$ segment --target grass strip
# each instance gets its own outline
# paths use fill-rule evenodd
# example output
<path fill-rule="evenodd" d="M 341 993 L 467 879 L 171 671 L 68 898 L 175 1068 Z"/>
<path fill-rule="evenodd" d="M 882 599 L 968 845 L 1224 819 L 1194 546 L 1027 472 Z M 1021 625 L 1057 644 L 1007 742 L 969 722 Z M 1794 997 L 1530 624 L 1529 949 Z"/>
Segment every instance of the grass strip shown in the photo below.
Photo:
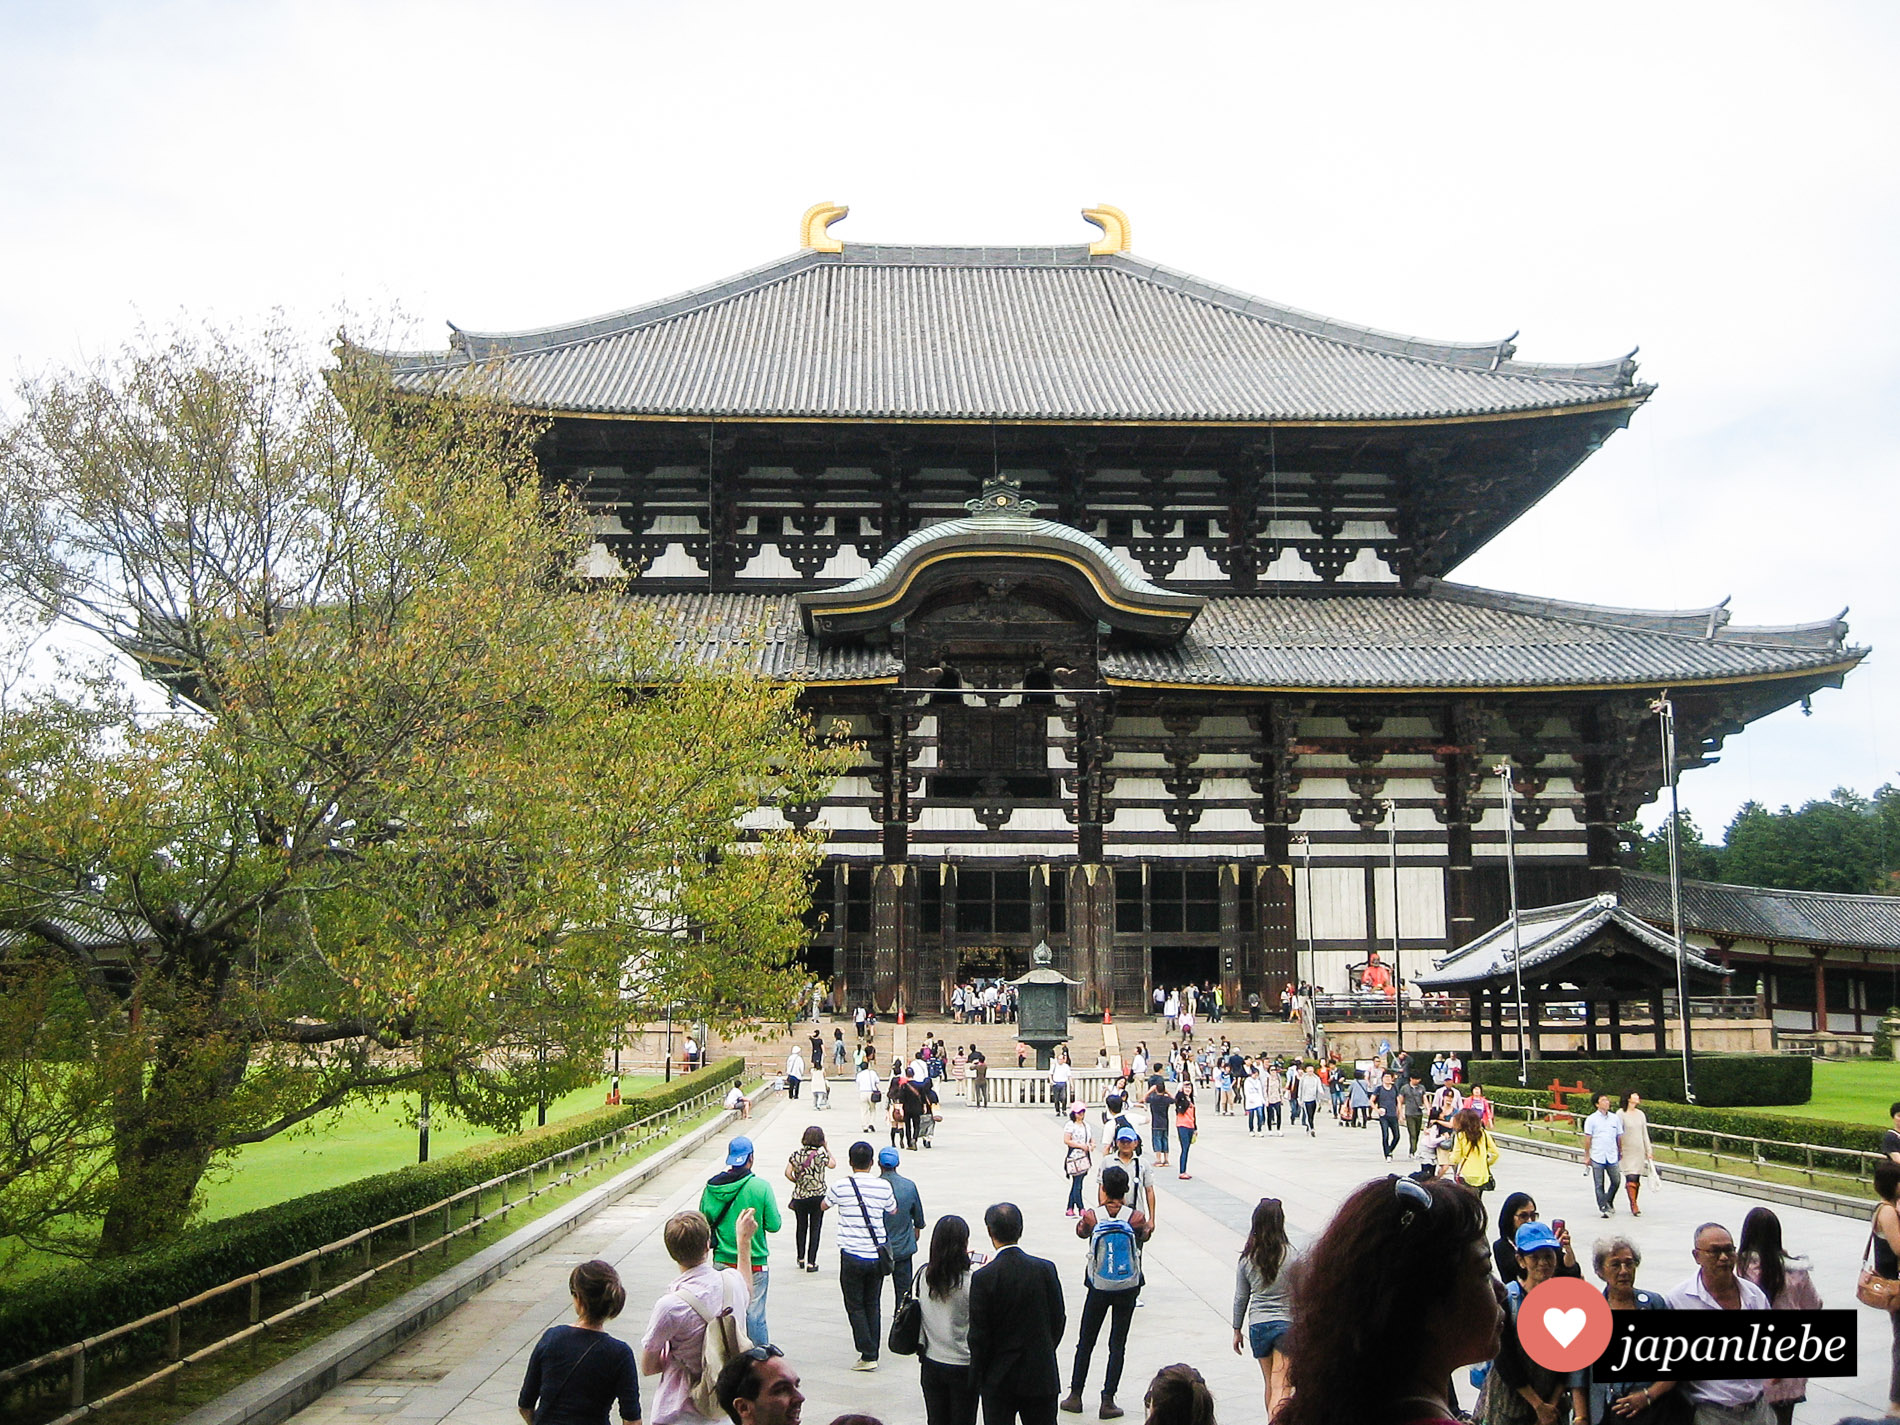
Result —
<path fill-rule="evenodd" d="M 529 1202 L 517 1203 L 499 1224 L 499 1232 L 470 1231 L 402 1266 L 377 1274 L 349 1292 L 335 1296 L 281 1324 L 252 1331 L 247 1340 L 170 1371 L 165 1379 L 110 1403 L 97 1403 L 86 1419 L 106 1425 L 170 1425 L 256 1376 L 492 1245 L 495 1240 L 533 1222 L 637 1165 L 724 1111 L 717 1103 L 647 1139 L 637 1154 L 597 1165 L 593 1171 L 547 1189 Z M 57 1371 L 36 1390 L 22 1390 L 7 1402 L 6 1419 L 19 1425 L 40 1425 L 67 1412 L 66 1381 Z M 156 1371 L 148 1362 L 126 1370 L 118 1383 L 111 1372 L 93 1375 L 95 1397 Z M 373 1261 L 396 1259 L 409 1250 L 405 1244 L 379 1252 Z M 487 1207 L 491 1216 L 499 1207 L 498 1200 Z M 601 1165 L 613 1169 L 605 1178 L 599 1171 Z M 344 1283 L 332 1283 L 325 1296 Z"/>

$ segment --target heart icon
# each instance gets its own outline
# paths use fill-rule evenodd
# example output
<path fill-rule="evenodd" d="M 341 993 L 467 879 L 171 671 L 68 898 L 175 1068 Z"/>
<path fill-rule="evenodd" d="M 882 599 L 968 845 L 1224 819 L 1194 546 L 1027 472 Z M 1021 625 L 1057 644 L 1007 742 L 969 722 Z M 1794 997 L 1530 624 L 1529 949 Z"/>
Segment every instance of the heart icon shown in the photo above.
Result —
<path fill-rule="evenodd" d="M 1545 1311 L 1542 1318 L 1544 1326 L 1551 1336 L 1560 1346 L 1568 1347 L 1584 1329 L 1587 1322 L 1586 1312 L 1580 1308 L 1561 1310 L 1550 1308 Z"/>

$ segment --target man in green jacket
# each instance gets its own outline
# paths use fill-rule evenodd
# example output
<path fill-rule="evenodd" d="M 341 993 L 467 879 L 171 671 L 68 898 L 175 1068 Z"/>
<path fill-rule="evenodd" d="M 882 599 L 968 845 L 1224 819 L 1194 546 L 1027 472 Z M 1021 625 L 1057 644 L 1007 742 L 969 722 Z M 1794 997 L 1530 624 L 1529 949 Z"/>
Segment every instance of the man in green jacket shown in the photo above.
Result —
<path fill-rule="evenodd" d="M 770 1344 L 766 1320 L 766 1298 L 769 1282 L 767 1267 L 768 1244 L 764 1234 L 779 1231 L 782 1220 L 772 1187 L 753 1173 L 754 1146 L 748 1137 L 737 1136 L 728 1143 L 727 1168 L 707 1181 L 698 1208 L 712 1226 L 714 1263 L 722 1267 L 737 1267 L 736 1230 L 740 1214 L 748 1207 L 754 1209 L 759 1230 L 751 1249 L 752 1284 L 745 1329 L 755 1347 Z"/>

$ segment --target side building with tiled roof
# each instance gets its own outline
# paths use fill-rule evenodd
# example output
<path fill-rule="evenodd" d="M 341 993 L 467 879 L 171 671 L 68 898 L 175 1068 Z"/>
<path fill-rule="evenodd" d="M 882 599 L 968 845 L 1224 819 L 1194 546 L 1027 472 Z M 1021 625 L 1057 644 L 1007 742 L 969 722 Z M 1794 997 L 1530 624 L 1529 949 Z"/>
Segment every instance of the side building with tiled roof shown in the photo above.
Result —
<path fill-rule="evenodd" d="M 1778 1035 L 1825 1033 L 1870 1039 L 1888 1008 L 1900 1005 L 1900 897 L 1781 889 L 1689 880 L 1681 883 L 1682 930 L 1685 942 L 1722 966 L 1735 993 L 1758 993 Z M 1652 924 L 1666 928 L 1673 924 L 1669 881 L 1664 877 L 1632 871 L 1623 876 L 1623 905 Z"/>
<path fill-rule="evenodd" d="M 1250 296 L 1134 257 L 1119 212 L 1090 210 L 1105 236 L 1090 247 L 894 247 L 839 243 L 827 230 L 840 208 L 808 214 L 801 251 L 721 283 L 589 321 L 513 334 L 455 330 L 447 351 L 387 356 L 397 387 L 420 394 L 483 383 L 548 418 L 544 470 L 586 492 L 600 536 L 588 566 L 677 630 L 681 652 L 799 682 L 819 723 L 860 743 L 863 763 L 821 804 L 758 811 L 825 829 L 831 858 L 815 890 L 808 964 L 857 999 L 935 1012 L 959 978 L 1019 971 L 1046 938 L 1085 1008 L 1144 1006 L 1154 986 L 1197 982 L 1274 1004 L 1289 980 L 1342 990 L 1348 966 L 1396 943 L 1408 978 L 1505 915 L 1504 829 L 1495 765 L 1512 764 L 1522 903 L 1570 901 L 1618 888 L 1616 828 L 1664 783 L 1650 702 L 1667 690 L 1677 706 L 1683 766 L 1700 765 L 1751 720 L 1838 683 L 1862 656 L 1836 618 L 1794 628 L 1745 628 L 1724 607 L 1651 613 L 1497 593 L 1447 581 L 1455 568 L 1566 477 L 1651 396 L 1629 357 L 1568 365 L 1520 362 L 1511 341 L 1434 342 L 1340 322 Z"/>

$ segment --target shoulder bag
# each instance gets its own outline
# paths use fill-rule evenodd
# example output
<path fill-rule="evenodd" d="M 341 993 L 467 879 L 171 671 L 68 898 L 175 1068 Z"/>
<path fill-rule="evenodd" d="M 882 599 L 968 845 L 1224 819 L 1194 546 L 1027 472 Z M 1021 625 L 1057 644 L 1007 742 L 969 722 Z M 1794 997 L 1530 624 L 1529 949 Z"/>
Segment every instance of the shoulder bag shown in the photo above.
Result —
<path fill-rule="evenodd" d="M 1900 1308 L 1900 1280 L 1878 1275 L 1873 1269 L 1874 1241 L 1877 1228 L 1870 1223 L 1869 1237 L 1863 1253 L 1855 1296 L 1862 1304 L 1891 1313 Z"/>
<path fill-rule="evenodd" d="M 920 1294 L 918 1290 L 918 1281 L 925 1269 L 920 1268 L 894 1311 L 887 1341 L 888 1348 L 894 1355 L 920 1355 L 923 1340 Z"/>
<path fill-rule="evenodd" d="M 886 1238 L 880 1236 L 873 1225 L 860 1190 L 854 1176 L 849 1183 L 856 1198 L 867 1229 L 872 1238 L 877 1250 L 877 1267 L 880 1275 L 889 1275 L 894 1271 L 895 1263 Z"/>
<path fill-rule="evenodd" d="M 544 1420 L 551 1411 L 575 1373 L 605 1336 L 604 1332 L 598 1334 L 596 1339 L 590 1343 L 573 1364 L 560 1383 L 552 1392 L 543 1394 L 534 1412 L 535 1421 Z"/>

